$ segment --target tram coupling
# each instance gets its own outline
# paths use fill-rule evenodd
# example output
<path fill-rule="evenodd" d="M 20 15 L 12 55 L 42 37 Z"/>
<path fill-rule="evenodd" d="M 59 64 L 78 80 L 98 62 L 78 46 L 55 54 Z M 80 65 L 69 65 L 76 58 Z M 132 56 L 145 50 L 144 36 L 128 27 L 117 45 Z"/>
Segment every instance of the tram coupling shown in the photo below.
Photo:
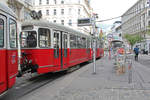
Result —
<path fill-rule="evenodd" d="M 23 77 L 21 76 L 27 73 L 32 73 L 37 72 L 38 66 L 37 64 L 33 64 L 32 60 L 28 58 L 28 55 L 31 55 L 24 52 L 21 54 L 22 56 L 20 67 L 21 68 L 19 72 L 18 70 L 18 73 L 17 77 Z"/>

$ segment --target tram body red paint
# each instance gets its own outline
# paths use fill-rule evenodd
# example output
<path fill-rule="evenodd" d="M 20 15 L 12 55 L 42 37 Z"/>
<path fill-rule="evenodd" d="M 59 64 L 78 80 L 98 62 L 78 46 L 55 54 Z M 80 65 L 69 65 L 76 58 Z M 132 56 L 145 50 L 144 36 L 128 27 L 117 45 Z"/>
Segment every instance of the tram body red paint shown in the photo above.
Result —
<path fill-rule="evenodd" d="M 6 58 L 6 50 L 0 50 L 0 62 L 1 60 L 0 65 L 0 93 L 4 92 L 7 88 L 7 82 L 6 69 L 6 60 L 5 62 Z"/>
<path fill-rule="evenodd" d="M 17 24 L 16 20 L 17 18 L 13 11 L 4 4 L 0 3 L 0 96 L 3 96 L 9 89 L 13 87 L 16 81 L 16 76 L 18 72 L 18 59 L 17 44 Z"/>

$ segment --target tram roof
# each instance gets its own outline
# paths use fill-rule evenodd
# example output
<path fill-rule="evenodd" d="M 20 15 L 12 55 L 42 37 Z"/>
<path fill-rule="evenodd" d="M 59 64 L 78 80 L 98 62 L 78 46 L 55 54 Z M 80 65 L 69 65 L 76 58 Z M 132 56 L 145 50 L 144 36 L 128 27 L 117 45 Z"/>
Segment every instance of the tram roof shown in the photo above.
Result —
<path fill-rule="evenodd" d="M 61 30 L 65 32 L 75 33 L 79 35 L 88 36 L 90 37 L 91 35 L 83 33 L 80 32 L 71 28 L 67 27 L 63 25 L 50 22 L 43 20 L 29 20 L 24 22 L 23 21 L 22 26 L 31 25 L 42 27 L 46 27 L 58 30 Z"/>
<path fill-rule="evenodd" d="M 6 5 L 7 4 L 1 3 L 0 4 L 0 9 L 1 11 L 6 13 L 16 18 L 17 18 L 16 14 L 12 11 L 13 10 Z"/>

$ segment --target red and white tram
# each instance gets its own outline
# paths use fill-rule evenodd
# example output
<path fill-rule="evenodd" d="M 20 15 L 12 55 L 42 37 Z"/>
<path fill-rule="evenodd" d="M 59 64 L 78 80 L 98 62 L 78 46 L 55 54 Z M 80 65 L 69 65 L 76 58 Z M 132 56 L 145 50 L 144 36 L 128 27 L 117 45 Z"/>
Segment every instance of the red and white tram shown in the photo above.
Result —
<path fill-rule="evenodd" d="M 50 72 L 55 72 L 65 70 L 69 68 L 84 62 L 92 60 L 92 52 L 91 45 L 92 37 L 89 35 L 84 34 L 67 27 L 60 25 L 43 21 L 35 20 L 31 20 L 33 21 L 28 21 L 23 23 L 22 28 L 22 32 L 20 36 L 21 38 L 21 51 L 22 55 L 21 64 L 21 74 L 28 72 L 32 72 L 30 73 L 36 72 L 39 74 Z M 100 58 L 100 55 L 96 56 Z"/>
<path fill-rule="evenodd" d="M 17 30 L 16 17 L 14 13 L 8 7 L 3 4 L 0 3 L 0 96 L 1 96 L 6 93 L 7 90 L 12 87 L 15 83 L 16 77 L 18 70 L 18 60 L 17 43 Z"/>

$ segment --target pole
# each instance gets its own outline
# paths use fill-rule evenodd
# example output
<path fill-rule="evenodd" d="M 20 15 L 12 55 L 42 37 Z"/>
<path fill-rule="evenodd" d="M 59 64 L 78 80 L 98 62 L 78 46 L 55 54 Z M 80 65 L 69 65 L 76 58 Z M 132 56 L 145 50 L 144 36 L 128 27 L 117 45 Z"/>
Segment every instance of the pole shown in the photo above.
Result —
<path fill-rule="evenodd" d="M 96 38 L 95 25 L 96 15 L 94 13 L 93 16 L 92 20 L 93 34 L 94 38 L 93 43 L 93 74 L 96 74 L 96 40 L 95 36 Z"/>
<path fill-rule="evenodd" d="M 111 60 L 111 50 L 110 41 L 109 44 L 109 60 Z"/>

